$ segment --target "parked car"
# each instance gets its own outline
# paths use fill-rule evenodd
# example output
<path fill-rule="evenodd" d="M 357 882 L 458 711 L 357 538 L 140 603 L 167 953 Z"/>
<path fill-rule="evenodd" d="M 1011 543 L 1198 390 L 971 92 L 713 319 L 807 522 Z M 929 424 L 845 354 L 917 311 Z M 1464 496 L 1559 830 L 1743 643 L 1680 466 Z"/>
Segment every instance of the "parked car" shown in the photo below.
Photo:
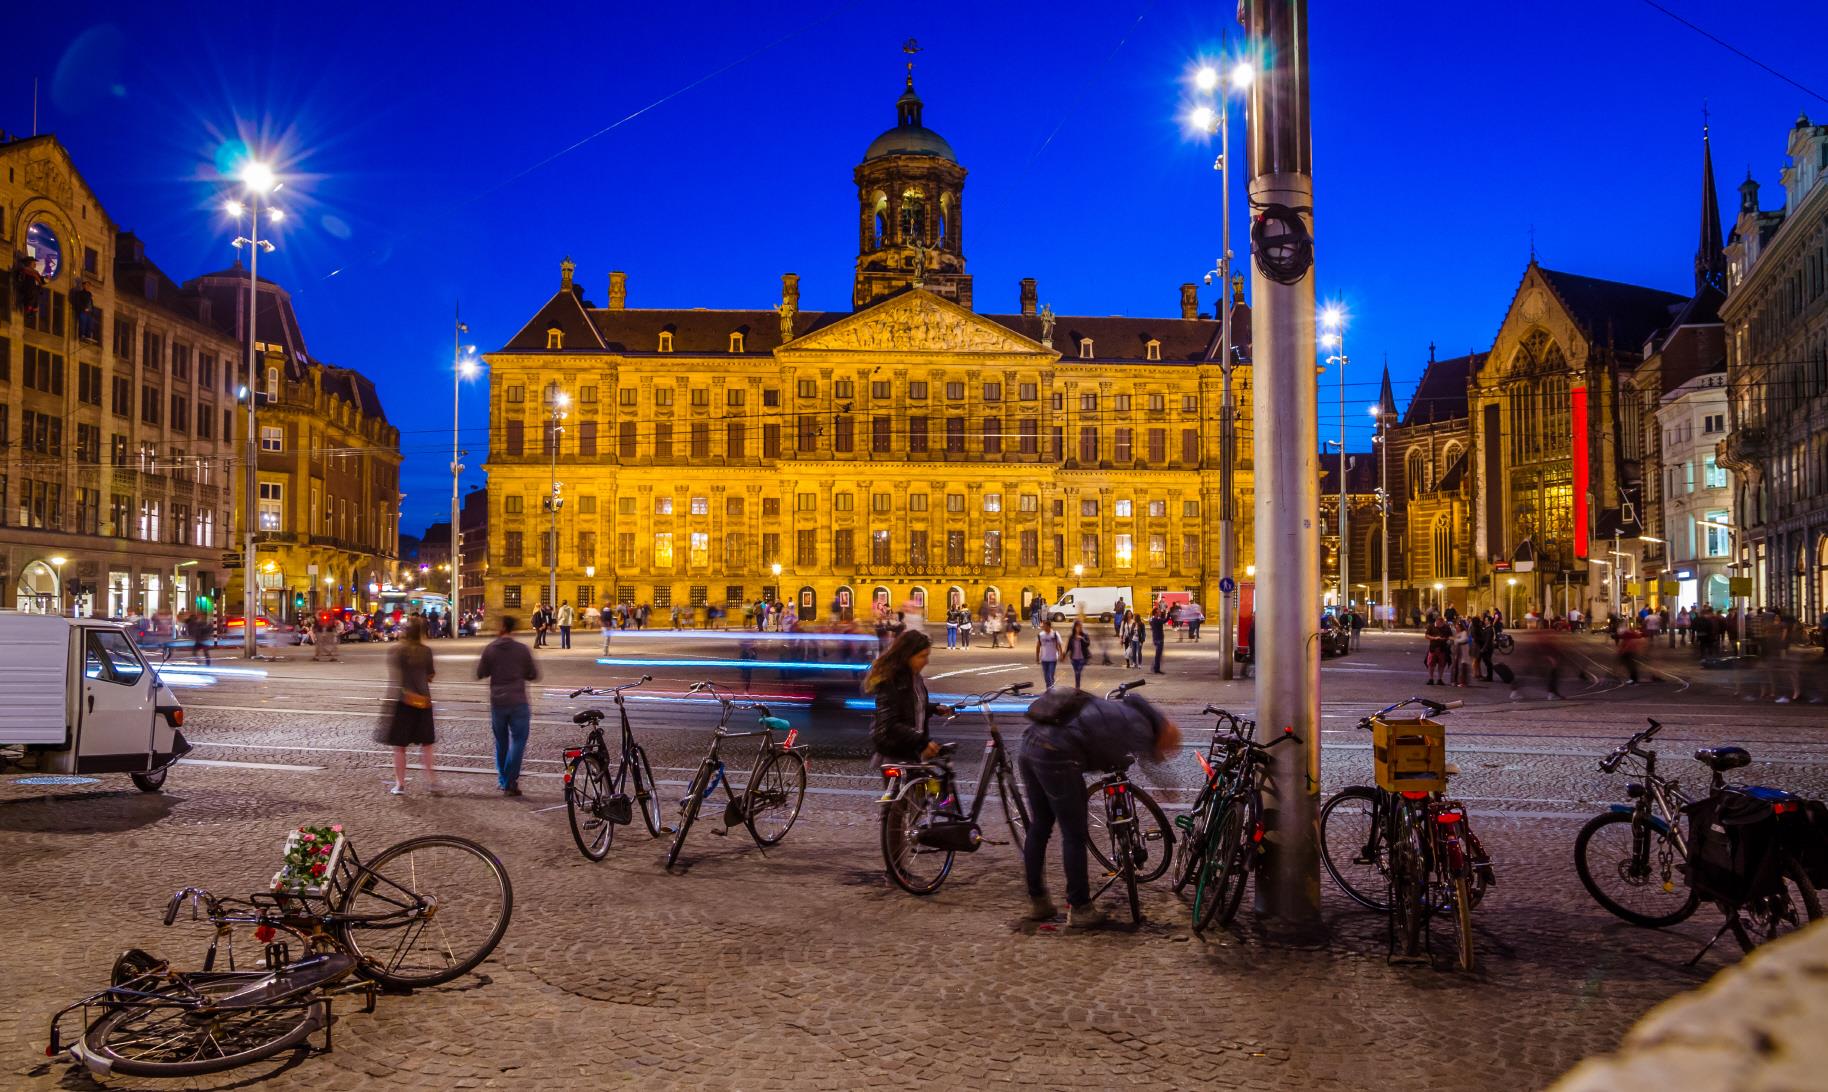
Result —
<path fill-rule="evenodd" d="M 1333 614 L 1323 614 L 1320 621 L 1320 647 L 1322 658 L 1346 655 L 1350 649 L 1350 632 Z"/>
<path fill-rule="evenodd" d="M 219 628 L 219 633 L 224 635 L 232 632 L 238 634 L 242 632 L 245 625 L 245 618 L 241 616 L 230 616 L 223 620 Z M 255 631 L 257 636 L 270 631 L 275 625 L 269 617 L 257 615 L 255 621 Z"/>

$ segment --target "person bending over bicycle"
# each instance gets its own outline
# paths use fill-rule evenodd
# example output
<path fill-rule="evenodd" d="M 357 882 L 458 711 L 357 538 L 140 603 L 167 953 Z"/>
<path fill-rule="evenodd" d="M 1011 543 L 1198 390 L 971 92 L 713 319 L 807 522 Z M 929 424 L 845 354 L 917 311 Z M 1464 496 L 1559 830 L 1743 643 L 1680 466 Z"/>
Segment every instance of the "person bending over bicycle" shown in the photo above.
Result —
<path fill-rule="evenodd" d="M 928 719 L 934 715 L 946 716 L 952 712 L 951 707 L 930 701 L 922 673 L 930 658 L 931 640 L 922 632 L 912 629 L 902 632 L 872 664 L 864 683 L 864 690 L 875 698 L 875 707 L 870 739 L 879 756 L 893 762 L 918 762 L 931 758 L 940 752 L 940 745 L 929 738 Z"/>
<path fill-rule="evenodd" d="M 1044 879 L 1047 845 L 1057 820 L 1060 829 L 1062 866 L 1065 872 L 1069 927 L 1080 928 L 1101 924 L 1106 915 L 1091 902 L 1087 868 L 1088 815 L 1085 776 L 1087 772 L 1107 772 L 1125 769 L 1136 756 L 1162 760 L 1181 745 L 1178 725 L 1139 695 L 1116 700 L 1098 699 L 1082 691 L 1061 689 L 1044 693 L 1025 712 L 1031 723 L 1025 734 L 1018 765 L 1030 812 L 1030 825 L 1023 849 L 1027 888 L 1031 903 L 1029 920 L 1046 921 L 1057 915 Z"/>

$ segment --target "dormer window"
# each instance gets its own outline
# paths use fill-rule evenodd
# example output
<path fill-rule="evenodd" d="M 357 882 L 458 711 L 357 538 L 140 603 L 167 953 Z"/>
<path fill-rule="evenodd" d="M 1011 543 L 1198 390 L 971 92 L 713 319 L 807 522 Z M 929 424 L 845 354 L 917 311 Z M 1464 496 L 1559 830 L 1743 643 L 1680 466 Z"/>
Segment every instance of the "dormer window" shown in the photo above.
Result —
<path fill-rule="evenodd" d="M 730 333 L 729 342 L 729 353 L 740 353 L 744 352 L 744 336 L 741 331 Z"/>
<path fill-rule="evenodd" d="M 1090 337 L 1080 338 L 1080 359 L 1091 359 L 1093 356 L 1093 341 Z"/>
<path fill-rule="evenodd" d="M 550 350 L 561 350 L 563 346 L 563 334 L 561 329 L 555 326 L 549 328 L 546 332 L 547 337 L 546 348 Z"/>
<path fill-rule="evenodd" d="M 1158 361 L 1161 359 L 1160 354 L 1160 343 L 1158 339 L 1151 338 L 1146 342 L 1145 349 L 1145 359 L 1149 361 Z"/>
<path fill-rule="evenodd" d="M 659 333 L 658 351 L 664 353 L 669 353 L 674 350 L 673 337 L 673 332 L 669 330 L 664 330 Z"/>

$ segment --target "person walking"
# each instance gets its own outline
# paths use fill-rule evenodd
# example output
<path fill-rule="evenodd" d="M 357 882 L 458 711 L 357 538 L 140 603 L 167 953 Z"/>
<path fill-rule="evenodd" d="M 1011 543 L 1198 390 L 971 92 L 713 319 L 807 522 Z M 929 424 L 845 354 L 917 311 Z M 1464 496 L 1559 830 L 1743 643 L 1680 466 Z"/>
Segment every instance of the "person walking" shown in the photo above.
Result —
<path fill-rule="evenodd" d="M 1617 649 L 1619 659 L 1628 676 L 1626 685 L 1635 686 L 1639 684 L 1639 665 L 1644 635 L 1637 627 L 1628 623 L 1622 623 L 1618 630 Z"/>
<path fill-rule="evenodd" d="M 338 661 L 337 649 L 340 633 L 340 625 L 328 611 L 322 611 L 316 617 L 313 631 L 314 661 Z"/>
<path fill-rule="evenodd" d="M 1365 627 L 1365 619 L 1362 613 L 1355 608 L 1348 612 L 1347 620 L 1349 624 L 1349 635 L 1350 647 L 1355 650 L 1362 650 L 1362 634 Z"/>
<path fill-rule="evenodd" d="M 193 645 L 196 655 L 200 655 L 206 665 L 211 665 L 211 652 L 210 648 L 214 635 L 214 626 L 210 615 L 202 610 L 191 613 L 186 624 L 187 634 Z"/>
<path fill-rule="evenodd" d="M 1177 641 L 1185 641 L 1187 636 L 1182 626 L 1182 605 L 1176 601 L 1169 609 L 1168 616 L 1168 626 L 1176 631 Z"/>
<path fill-rule="evenodd" d="M 601 613 L 600 619 L 602 642 L 602 655 L 607 656 L 610 650 L 611 639 L 617 617 L 617 613 L 605 608 Z"/>
<path fill-rule="evenodd" d="M 1025 712 L 1031 723 L 1025 733 L 1017 763 L 1029 804 L 1030 824 L 1022 847 L 1030 921 L 1049 921 L 1059 912 L 1048 893 L 1045 877 L 1047 845 L 1058 824 L 1070 928 L 1088 928 L 1102 924 L 1107 915 L 1093 904 L 1087 872 L 1088 813 L 1085 774 L 1119 769 L 1129 764 L 1133 756 L 1148 756 L 1160 762 L 1180 747 L 1178 727 L 1150 703 L 1133 694 L 1120 701 L 1098 699 L 1078 689 L 1045 693 Z"/>
<path fill-rule="evenodd" d="M 939 753 L 940 745 L 929 738 L 928 721 L 932 715 L 950 715 L 951 708 L 931 701 L 922 673 L 930 660 L 931 641 L 923 631 L 907 630 L 872 663 L 863 684 L 864 691 L 875 701 L 870 738 L 877 754 L 888 761 L 907 762 L 924 761 Z"/>
<path fill-rule="evenodd" d="M 1062 652 L 1060 636 L 1053 628 L 1052 622 L 1044 618 L 1040 621 L 1036 636 L 1036 657 L 1043 675 L 1044 689 L 1051 690 L 1054 686 L 1056 671 Z"/>
<path fill-rule="evenodd" d="M 1196 643 L 1200 642 L 1200 630 L 1205 618 L 1203 609 L 1198 602 L 1189 602 L 1183 609 L 1183 618 L 1188 630 L 1188 639 Z"/>
<path fill-rule="evenodd" d="M 571 649 L 571 631 L 575 616 L 573 609 L 568 600 L 564 600 L 561 604 L 556 613 L 555 621 L 560 634 L 560 649 Z"/>
<path fill-rule="evenodd" d="M 1427 685 L 1446 685 L 1445 675 L 1451 659 L 1452 628 L 1443 616 L 1431 612 L 1425 630 L 1427 645 L 1426 665 L 1428 670 Z"/>
<path fill-rule="evenodd" d="M 1127 614 L 1129 629 L 1127 666 L 1136 669 L 1141 669 L 1143 661 L 1143 646 L 1146 630 L 1146 621 L 1134 610 L 1130 610 Z"/>
<path fill-rule="evenodd" d="M 1075 619 L 1065 643 L 1066 657 L 1072 665 L 1074 673 L 1074 688 L 1082 688 L 1082 674 L 1091 654 L 1090 637 L 1081 619 Z"/>
<path fill-rule="evenodd" d="M 1469 685 L 1471 674 L 1470 666 L 1472 657 L 1471 624 L 1465 619 L 1455 622 L 1451 645 L 1451 674 L 1455 688 Z"/>
<path fill-rule="evenodd" d="M 1163 674 L 1162 665 L 1165 643 L 1165 629 L 1167 621 L 1167 612 L 1158 605 L 1151 614 L 1149 626 L 1154 652 L 1153 666 L 1151 673 L 1159 675 Z M 1139 667 L 1140 665 L 1140 649 L 1139 651 Z"/>
<path fill-rule="evenodd" d="M 534 648 L 544 648 L 546 639 L 548 610 L 543 602 L 535 608 L 530 620 L 535 635 Z"/>
<path fill-rule="evenodd" d="M 495 744 L 495 754 L 499 786 L 504 795 L 515 797 L 522 795 L 518 782 L 524 752 L 530 729 L 530 704 L 526 684 L 539 678 L 540 672 L 527 646 L 513 637 L 517 621 L 512 615 L 502 615 L 499 634 L 484 650 L 478 662 L 476 678 L 489 680 L 490 722 Z"/>
<path fill-rule="evenodd" d="M 425 643 L 425 628 L 422 620 L 416 617 L 408 620 L 399 643 L 389 654 L 390 687 L 394 692 L 390 714 L 375 733 L 375 741 L 392 748 L 394 778 L 388 793 L 401 796 L 406 792 L 407 748 L 416 745 L 420 747 L 421 766 L 428 790 L 437 794 L 439 786 L 434 770 L 435 729 L 430 684 L 435 675 L 434 656 Z"/>
<path fill-rule="evenodd" d="M 1014 605 L 1010 604 L 1004 608 L 1003 619 L 1003 627 L 1006 646 L 1012 650 L 1016 647 L 1016 640 L 1021 628 L 1020 617 Z"/>
<path fill-rule="evenodd" d="M 956 610 L 949 610 L 946 617 L 946 646 L 950 651 L 958 648 L 959 628 Z"/>

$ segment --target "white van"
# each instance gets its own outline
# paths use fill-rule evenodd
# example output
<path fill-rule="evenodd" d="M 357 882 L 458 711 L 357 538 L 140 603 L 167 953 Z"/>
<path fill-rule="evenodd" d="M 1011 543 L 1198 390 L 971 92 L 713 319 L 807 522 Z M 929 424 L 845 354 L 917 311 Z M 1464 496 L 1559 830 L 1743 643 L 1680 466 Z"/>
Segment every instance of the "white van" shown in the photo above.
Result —
<path fill-rule="evenodd" d="M 162 788 L 169 766 L 191 749 L 181 732 L 183 708 L 141 654 L 123 626 L 103 620 L 0 612 L 0 746 L 14 765 L 46 774 L 128 773 L 138 788 L 151 793 Z"/>
<path fill-rule="evenodd" d="M 1135 602 L 1133 588 L 1114 586 L 1069 588 L 1060 599 L 1049 608 L 1052 620 L 1056 622 L 1071 621 L 1083 613 L 1087 619 L 1110 621 L 1120 599 L 1127 608 L 1134 608 Z"/>

